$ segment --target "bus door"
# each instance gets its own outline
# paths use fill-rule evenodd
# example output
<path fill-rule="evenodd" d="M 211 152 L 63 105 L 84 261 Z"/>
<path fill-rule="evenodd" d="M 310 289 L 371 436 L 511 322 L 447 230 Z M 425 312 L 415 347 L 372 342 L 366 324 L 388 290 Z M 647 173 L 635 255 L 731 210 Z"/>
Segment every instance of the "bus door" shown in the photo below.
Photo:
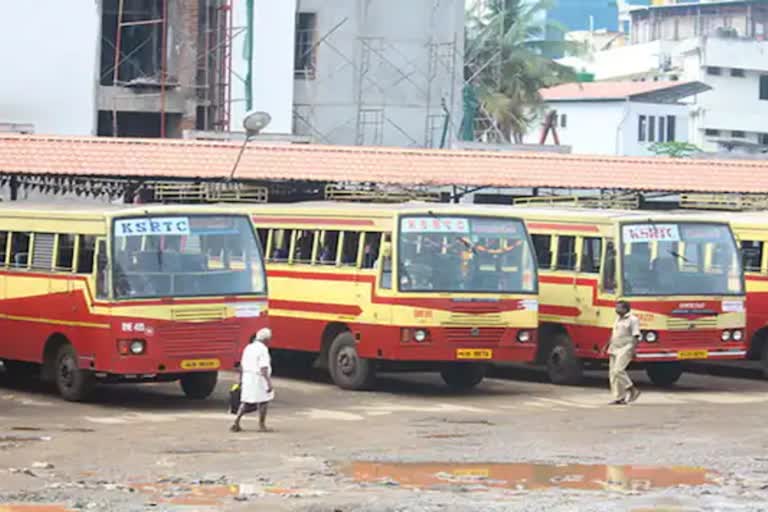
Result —
<path fill-rule="evenodd" d="M 395 258 L 391 233 L 385 233 L 380 235 L 379 246 L 379 253 L 373 263 L 376 273 L 376 282 L 374 288 L 374 294 L 384 297 L 393 297 L 398 289 L 395 280 L 399 277 L 394 264 Z M 388 303 L 381 303 L 374 308 L 375 321 L 378 323 L 391 324 L 393 319 L 392 306 Z M 373 235 L 368 232 L 367 237 Z"/>
<path fill-rule="evenodd" d="M 578 307 L 580 311 L 579 324 L 590 326 L 596 326 L 600 319 L 600 311 L 595 300 L 601 294 L 601 273 L 603 269 L 604 241 L 602 237 L 579 237 L 577 245 L 580 249 L 579 260 L 579 285 L 576 290 L 576 298 Z"/>
<path fill-rule="evenodd" d="M 617 265 L 618 257 L 615 240 L 608 238 L 604 240 L 602 251 L 602 263 L 599 273 L 600 279 L 597 294 L 597 304 L 595 308 L 597 315 L 598 324 L 604 327 L 612 325 L 614 320 L 614 304 L 618 298 L 617 271 Z"/>

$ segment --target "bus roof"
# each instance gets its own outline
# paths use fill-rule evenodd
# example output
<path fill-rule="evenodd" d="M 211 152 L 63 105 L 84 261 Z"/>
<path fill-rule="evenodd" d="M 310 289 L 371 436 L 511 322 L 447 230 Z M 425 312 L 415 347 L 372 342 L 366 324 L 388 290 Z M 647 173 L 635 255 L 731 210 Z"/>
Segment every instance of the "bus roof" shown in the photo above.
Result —
<path fill-rule="evenodd" d="M 243 214 L 242 210 L 229 205 L 142 205 L 76 202 L 36 202 L 15 201 L 11 202 L 0 202 L 0 216 L 25 217 L 50 217 L 54 220 L 61 217 L 112 217 L 138 215 L 158 215 L 203 213 L 218 214 L 232 213 L 237 214 Z"/>
<path fill-rule="evenodd" d="M 703 221 L 728 222 L 727 218 L 715 218 L 711 215 L 698 212 L 682 211 L 667 211 L 606 209 L 596 209 L 577 207 L 515 206 L 510 206 L 511 211 L 516 211 L 522 217 L 554 218 L 577 221 L 589 221 L 603 223 L 618 221 L 636 221 L 651 220 L 655 222 L 661 222 L 666 221 L 670 222 L 683 220 L 688 221 Z"/>
<path fill-rule="evenodd" d="M 245 206 L 250 213 L 292 213 L 313 214 L 321 216 L 330 215 L 365 215 L 377 217 L 390 217 L 396 213 L 410 213 L 429 212 L 447 214 L 466 214 L 499 215 L 511 217 L 519 217 L 511 207 L 506 205 L 487 205 L 422 202 L 392 203 L 364 203 L 320 201 L 280 204 L 256 204 Z"/>

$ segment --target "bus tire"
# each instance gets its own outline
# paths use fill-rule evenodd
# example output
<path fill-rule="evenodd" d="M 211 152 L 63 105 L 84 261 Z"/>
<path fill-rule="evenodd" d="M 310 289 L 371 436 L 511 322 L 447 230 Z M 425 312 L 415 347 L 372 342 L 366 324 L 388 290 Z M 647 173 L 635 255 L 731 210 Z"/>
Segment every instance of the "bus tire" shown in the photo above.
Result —
<path fill-rule="evenodd" d="M 458 391 L 471 390 L 481 383 L 485 376 L 487 371 L 486 365 L 475 363 L 452 363 L 441 371 L 441 376 L 445 383 L 452 389 Z"/>
<path fill-rule="evenodd" d="M 91 372 L 79 368 L 77 351 L 69 343 L 60 347 L 57 353 L 55 361 L 55 383 L 60 395 L 66 400 L 78 402 L 88 399 L 92 392 L 95 386 L 95 379 Z"/>
<path fill-rule="evenodd" d="M 209 397 L 214 391 L 216 387 L 218 378 L 218 372 L 214 371 L 210 372 L 201 372 L 187 373 L 180 376 L 180 383 L 182 390 L 187 398 L 195 400 L 203 400 Z"/>
<path fill-rule="evenodd" d="M 583 366 L 582 362 L 576 355 L 574 346 L 569 336 L 564 333 L 553 334 L 551 345 L 546 355 L 546 364 L 548 377 L 553 384 L 560 385 L 575 385 L 581 383 L 583 376 Z"/>
<path fill-rule="evenodd" d="M 683 366 L 678 362 L 662 362 L 658 363 L 649 363 L 646 368 L 646 374 L 653 384 L 659 387 L 669 387 L 675 384 L 680 378 L 683 372 Z"/>
<path fill-rule="evenodd" d="M 761 350 L 760 359 L 760 364 L 763 376 L 766 379 L 768 379 L 768 343 L 764 343 Z"/>
<path fill-rule="evenodd" d="M 330 374 L 334 383 L 342 389 L 353 390 L 367 390 L 374 386 L 376 375 L 375 361 L 359 357 L 356 347 L 356 341 L 351 332 L 342 332 L 336 336 L 330 347 L 328 358 L 328 363 Z"/>

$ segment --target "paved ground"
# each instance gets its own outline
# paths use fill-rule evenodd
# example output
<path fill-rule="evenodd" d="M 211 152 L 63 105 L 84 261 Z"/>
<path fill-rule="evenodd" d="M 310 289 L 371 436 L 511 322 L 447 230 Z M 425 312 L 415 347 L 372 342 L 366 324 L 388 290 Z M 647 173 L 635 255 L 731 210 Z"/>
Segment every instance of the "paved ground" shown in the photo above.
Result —
<path fill-rule="evenodd" d="M 226 414 L 226 389 L 235 376 L 225 374 L 214 398 L 204 402 L 187 402 L 175 385 L 103 386 L 92 404 L 67 404 L 37 383 L 15 384 L 0 381 L 0 512 L 80 510 L 270 510 L 345 511 L 370 510 L 521 511 L 768 510 L 768 437 L 766 433 L 768 381 L 744 378 L 748 374 L 727 369 L 727 376 L 686 375 L 674 391 L 655 390 L 640 372 L 636 377 L 644 393 L 638 403 L 628 407 L 609 407 L 604 374 L 595 374 L 581 387 L 551 387 L 535 370 L 504 370 L 470 394 L 450 394 L 436 377 L 429 375 L 386 375 L 375 392 L 354 393 L 338 390 L 320 375 L 282 376 L 276 379 L 277 398 L 270 417 L 275 433 L 255 433 L 255 419 L 245 419 L 246 432 L 236 435 L 227 431 L 231 417 Z"/>

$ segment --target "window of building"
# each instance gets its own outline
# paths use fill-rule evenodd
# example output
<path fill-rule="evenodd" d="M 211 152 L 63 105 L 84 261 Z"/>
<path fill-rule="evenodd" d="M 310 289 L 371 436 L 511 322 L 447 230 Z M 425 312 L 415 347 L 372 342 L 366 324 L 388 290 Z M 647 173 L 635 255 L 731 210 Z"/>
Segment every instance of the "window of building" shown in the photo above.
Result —
<path fill-rule="evenodd" d="M 676 116 L 669 115 L 671 116 L 667 116 L 667 141 L 676 141 Z"/>
<path fill-rule="evenodd" d="M 11 242 L 10 265 L 13 268 L 27 268 L 29 261 L 30 238 L 30 233 L 23 233 L 15 232 L 11 234 Z"/>
<path fill-rule="evenodd" d="M 656 117 L 654 116 L 649 116 L 648 129 L 648 141 L 651 142 L 655 142 L 656 140 L 656 129 L 655 131 L 656 123 Z"/>
<path fill-rule="evenodd" d="M 709 75 L 713 75 L 718 76 L 722 74 L 722 72 L 721 68 L 717 67 L 707 67 L 705 72 Z"/>
<path fill-rule="evenodd" d="M 551 247 L 552 241 L 552 237 L 549 235 L 534 234 L 532 237 L 534 248 L 537 258 L 539 268 L 544 269 L 551 269 L 552 253 Z"/>
<path fill-rule="evenodd" d="M 297 13 L 296 20 L 294 74 L 296 78 L 310 79 L 314 79 L 316 68 L 317 47 L 316 43 L 317 17 L 316 13 L 304 13 Z"/>
<path fill-rule="evenodd" d="M 705 134 L 706 136 L 715 137 L 719 137 L 720 135 L 720 131 L 716 129 L 705 129 Z"/>
<path fill-rule="evenodd" d="M 561 114 L 560 117 L 560 124 L 561 128 L 567 128 L 567 120 L 568 122 L 567 114 Z"/>
<path fill-rule="evenodd" d="M 748 272 L 761 272 L 764 245 L 763 242 L 755 241 L 745 241 L 741 243 L 744 270 Z"/>
<path fill-rule="evenodd" d="M 589 238 L 583 238 L 581 264 L 581 271 L 585 273 L 590 273 L 599 274 L 601 268 L 602 246 L 602 238 L 587 237 Z"/>
<path fill-rule="evenodd" d="M 647 137 L 647 117 L 640 114 L 638 122 L 638 142 L 645 142 Z"/>
<path fill-rule="evenodd" d="M 321 264 L 332 265 L 336 264 L 339 244 L 340 232 L 336 231 L 324 231 L 321 236 L 320 245 L 318 255 L 318 259 Z"/>
<path fill-rule="evenodd" d="M 34 238 L 33 251 L 31 268 L 41 270 L 51 270 L 53 265 L 53 256 L 55 236 L 54 234 L 46 233 L 35 233 Z"/>
<path fill-rule="evenodd" d="M 730 75 L 733 77 L 737 77 L 741 78 L 745 77 L 745 71 L 742 69 L 735 68 L 730 70 Z"/>
<path fill-rule="evenodd" d="M 663 142 L 667 141 L 666 136 L 666 119 L 663 115 L 658 118 L 658 142 Z"/>
<path fill-rule="evenodd" d="M 732 131 L 731 134 L 732 138 L 746 138 L 746 133 L 743 131 Z"/>
<path fill-rule="evenodd" d="M 78 251 L 77 258 L 77 265 L 76 272 L 79 274 L 90 274 L 93 272 L 96 243 L 96 238 L 93 236 L 83 235 L 79 235 Z"/>
<path fill-rule="evenodd" d="M 759 92 L 759 100 L 768 100 L 768 75 L 760 75 Z"/>
<path fill-rule="evenodd" d="M 558 236 L 557 259 L 557 270 L 575 270 L 577 257 L 576 249 L 576 237 L 572 236 Z"/>
<path fill-rule="evenodd" d="M 759 143 L 762 145 L 768 145 L 768 134 L 764 133 L 760 134 L 759 135 Z M 2 247 L 2 244 L 0 244 L 0 247 Z"/>
<path fill-rule="evenodd" d="M 359 251 L 361 234 L 358 232 L 344 232 L 341 256 L 341 264 L 347 266 L 357 266 L 358 255 Z"/>
<path fill-rule="evenodd" d="M 58 245 L 56 254 L 55 269 L 70 272 L 73 267 L 75 247 L 75 235 L 61 234 L 58 237 Z"/>

